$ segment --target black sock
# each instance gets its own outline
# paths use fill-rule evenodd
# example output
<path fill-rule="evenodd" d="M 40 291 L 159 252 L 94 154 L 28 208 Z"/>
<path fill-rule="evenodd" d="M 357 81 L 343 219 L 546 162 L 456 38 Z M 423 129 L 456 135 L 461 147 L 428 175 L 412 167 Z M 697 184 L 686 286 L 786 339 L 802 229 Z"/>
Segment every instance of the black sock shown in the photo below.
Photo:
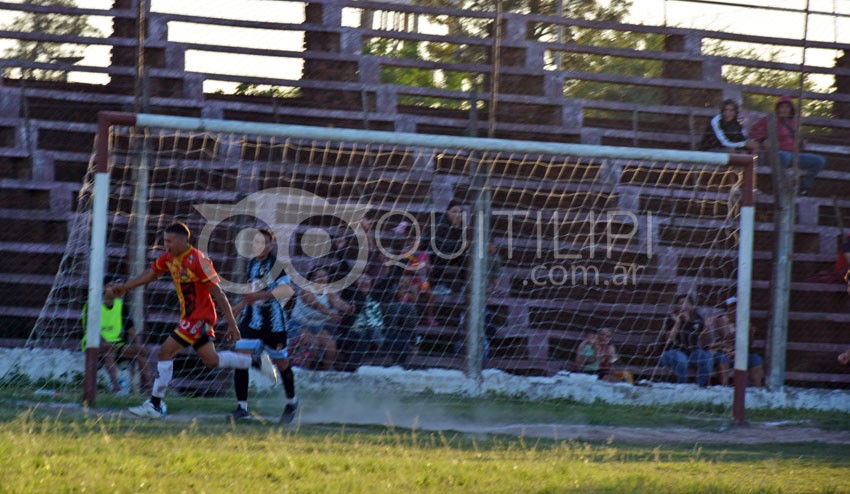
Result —
<path fill-rule="evenodd" d="M 235 369 L 234 374 L 234 384 L 237 401 L 241 402 L 248 400 L 249 376 L 249 371 L 246 369 Z"/>
<path fill-rule="evenodd" d="M 295 393 L 294 374 L 290 365 L 287 369 L 281 372 L 282 381 L 285 392 L 288 399 L 291 399 L 295 397 Z"/>
<path fill-rule="evenodd" d="M 159 397 L 151 396 L 150 401 L 151 403 L 156 409 L 160 409 L 161 402 L 161 398 Z"/>

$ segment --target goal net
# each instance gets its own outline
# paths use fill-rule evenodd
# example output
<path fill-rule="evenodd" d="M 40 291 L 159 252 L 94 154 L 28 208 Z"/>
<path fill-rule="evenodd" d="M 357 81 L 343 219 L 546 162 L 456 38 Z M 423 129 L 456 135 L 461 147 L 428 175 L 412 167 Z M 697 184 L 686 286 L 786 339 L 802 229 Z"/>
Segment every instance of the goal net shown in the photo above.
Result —
<path fill-rule="evenodd" d="M 751 226 L 741 229 L 752 187 L 752 164 L 740 167 L 721 154 L 374 132 L 137 115 L 131 124 L 106 125 L 99 144 L 108 144 L 106 199 L 101 213 L 95 212 L 97 164 L 95 158 L 81 189 L 60 271 L 25 349 L 13 350 L 1 375 L 5 386 L 42 390 L 80 390 L 85 372 L 81 315 L 89 295 L 102 296 L 102 283 L 137 276 L 162 251 L 163 229 L 176 220 L 189 225 L 193 244 L 210 256 L 233 305 L 269 280 L 286 277 L 296 294 L 279 302 L 291 323 L 294 308 L 308 291 L 346 304 L 321 326 L 332 338 L 334 345 L 305 345 L 295 332 L 289 334 L 291 358 L 303 373 L 360 372 L 365 368 L 452 369 L 460 372 L 440 374 L 485 385 L 497 375 L 523 384 L 504 393 L 521 395 L 541 378 L 570 380 L 573 390 L 649 384 L 677 394 L 697 388 L 694 368 L 688 368 L 687 384 L 677 384 L 677 374 L 661 363 L 661 355 L 672 347 L 661 332 L 678 296 L 689 295 L 700 315 L 709 322 L 724 313 L 724 301 L 736 295 L 745 318 L 748 310 Z M 123 343 L 146 351 L 141 357 L 118 358 L 118 386 L 142 392 L 147 385 L 140 360 L 154 370 L 156 346 L 175 328 L 180 305 L 168 276 L 124 296 L 124 328 L 135 330 Z M 232 391 L 231 373 L 206 370 L 190 351 L 176 359 L 172 393 L 228 396 Z M 264 257 L 253 245 L 261 228 L 274 232 L 273 266 L 265 281 L 251 279 L 246 271 L 251 259 Z M 718 365 L 713 366 L 708 385 L 732 382 L 733 357 L 726 377 Z M 99 393 L 116 391 L 106 365 L 99 366 Z M 718 388 L 722 399 L 709 399 L 727 412 L 732 406 L 732 388 Z M 103 249 L 91 239 L 102 215 Z M 711 351 L 721 352 L 719 331 L 705 333 L 717 343 Z M 609 355 L 603 340 L 609 336 L 616 354 Z M 324 270 L 325 285 L 315 282 Z"/>

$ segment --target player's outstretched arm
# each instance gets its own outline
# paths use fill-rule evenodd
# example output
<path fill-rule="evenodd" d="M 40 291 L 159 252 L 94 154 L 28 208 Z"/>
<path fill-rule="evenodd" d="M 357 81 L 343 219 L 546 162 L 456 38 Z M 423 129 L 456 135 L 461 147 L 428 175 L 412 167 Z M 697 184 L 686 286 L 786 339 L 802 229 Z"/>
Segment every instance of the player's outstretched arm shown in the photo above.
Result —
<path fill-rule="evenodd" d="M 235 341 L 240 339 L 241 335 L 237 324 L 229 301 L 218 283 L 214 283 L 210 288 L 210 293 L 213 298 L 216 305 L 221 311 L 227 324 L 226 341 Z"/>
<path fill-rule="evenodd" d="M 159 277 L 153 270 L 147 269 L 139 275 L 132 279 L 124 283 L 112 285 L 108 290 L 115 296 L 121 296 L 130 290 L 154 281 Z"/>

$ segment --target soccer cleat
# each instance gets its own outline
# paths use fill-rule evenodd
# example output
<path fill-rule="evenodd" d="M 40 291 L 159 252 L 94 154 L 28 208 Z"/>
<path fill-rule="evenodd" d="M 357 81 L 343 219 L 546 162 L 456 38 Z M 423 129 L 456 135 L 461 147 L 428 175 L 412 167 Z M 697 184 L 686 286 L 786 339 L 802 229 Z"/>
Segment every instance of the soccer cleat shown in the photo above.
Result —
<path fill-rule="evenodd" d="M 287 403 L 282 413 L 280 420 L 280 424 L 288 424 L 292 422 L 295 418 L 299 403 L 297 399 L 291 403 Z"/>
<path fill-rule="evenodd" d="M 252 367 L 253 367 L 272 380 L 275 385 L 278 381 L 278 373 L 277 368 L 271 360 L 267 353 L 263 352 L 252 356 Z"/>
<path fill-rule="evenodd" d="M 237 405 L 236 409 L 227 416 L 227 421 L 230 423 L 234 423 L 239 421 L 243 419 L 249 419 L 253 417 L 251 413 L 242 407 Z"/>
<path fill-rule="evenodd" d="M 128 408 L 129 413 L 140 418 L 158 419 L 162 419 L 166 416 L 165 407 L 158 408 L 153 405 L 148 398 L 142 405 Z"/>

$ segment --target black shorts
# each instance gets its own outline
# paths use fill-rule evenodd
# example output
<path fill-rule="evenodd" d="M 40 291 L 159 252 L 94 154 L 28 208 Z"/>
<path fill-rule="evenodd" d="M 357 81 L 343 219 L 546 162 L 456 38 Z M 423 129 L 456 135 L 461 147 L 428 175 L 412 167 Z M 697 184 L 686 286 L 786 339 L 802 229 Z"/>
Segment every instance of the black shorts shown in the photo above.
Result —
<path fill-rule="evenodd" d="M 249 327 L 248 322 L 243 322 L 240 326 L 241 339 L 260 340 L 263 344 L 267 348 L 281 352 L 286 349 L 287 341 L 287 336 L 286 331 L 272 331 L 270 324 L 266 324 L 258 330 Z M 267 319 L 265 322 L 268 323 Z"/>

